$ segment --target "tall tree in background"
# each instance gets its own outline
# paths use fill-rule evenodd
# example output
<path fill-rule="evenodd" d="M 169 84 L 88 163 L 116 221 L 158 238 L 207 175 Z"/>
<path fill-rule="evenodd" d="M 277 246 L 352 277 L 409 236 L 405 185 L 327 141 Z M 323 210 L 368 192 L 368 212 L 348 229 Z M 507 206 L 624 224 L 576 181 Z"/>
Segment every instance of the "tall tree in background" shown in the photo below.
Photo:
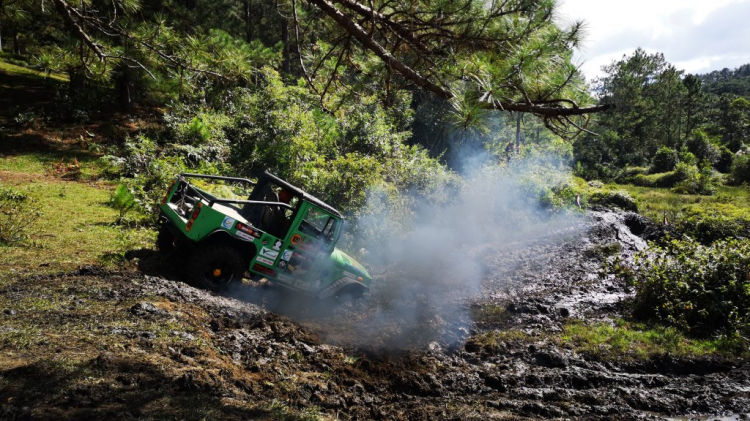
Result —
<path fill-rule="evenodd" d="M 604 67 L 605 76 L 595 81 L 594 88 L 602 103 L 616 105 L 612 112 L 600 116 L 598 124 L 612 132 L 610 139 L 612 148 L 617 152 L 621 164 L 643 165 L 648 163 L 649 158 L 661 145 L 679 149 L 684 139 L 679 135 L 685 131 L 685 118 L 682 105 L 687 89 L 681 79 L 682 72 L 667 62 L 661 53 L 651 55 L 638 48 L 633 54 Z"/>
<path fill-rule="evenodd" d="M 707 103 L 708 102 L 707 95 L 703 89 L 703 82 L 699 76 L 688 74 L 682 81 L 685 87 L 685 93 L 683 105 L 685 114 L 685 124 L 684 137 L 683 141 L 686 141 L 688 137 L 696 128 L 701 126 L 705 122 Z"/>

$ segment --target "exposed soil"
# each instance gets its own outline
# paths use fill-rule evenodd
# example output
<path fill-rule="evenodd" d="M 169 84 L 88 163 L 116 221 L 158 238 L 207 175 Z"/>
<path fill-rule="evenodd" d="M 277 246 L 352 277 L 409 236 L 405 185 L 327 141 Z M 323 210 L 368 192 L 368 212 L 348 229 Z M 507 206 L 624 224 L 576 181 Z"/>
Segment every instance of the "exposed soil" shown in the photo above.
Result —
<path fill-rule="evenodd" d="M 0 353 L 0 419 L 303 419 L 311 412 L 330 419 L 503 419 L 569 418 L 592 419 L 658 419 L 665 416 L 722 415 L 750 414 L 750 364 L 744 360 L 684 359 L 662 356 L 649 360 L 609 361 L 549 342 L 544 333 L 559 331 L 567 318 L 607 321 L 624 312 L 623 301 L 631 293 L 623 283 L 598 275 L 602 260 L 615 253 L 625 260 L 647 245 L 642 237 L 659 236 L 660 228 L 636 215 L 592 210 L 586 218 L 515 243 L 478 245 L 465 253 L 478 256 L 480 280 L 477 284 L 409 282 L 421 268 L 384 267 L 376 270 L 373 292 L 361 302 L 318 302 L 261 285 L 243 284 L 229 296 L 219 296 L 161 276 L 87 269 L 69 274 L 9 280 L 1 285 L 4 347 L 11 338 L 25 337 L 27 345 L 4 348 Z M 488 334 L 510 329 L 523 331 L 526 339 L 498 336 L 488 342 Z M 37 323 L 37 331 L 24 333 L 21 321 Z"/>

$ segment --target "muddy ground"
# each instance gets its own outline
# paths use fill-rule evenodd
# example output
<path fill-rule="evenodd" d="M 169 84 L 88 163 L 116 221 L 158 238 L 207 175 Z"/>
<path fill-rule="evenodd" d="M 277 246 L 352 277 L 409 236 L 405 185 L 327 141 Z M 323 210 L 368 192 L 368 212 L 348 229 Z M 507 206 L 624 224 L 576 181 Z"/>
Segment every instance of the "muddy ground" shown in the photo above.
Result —
<path fill-rule="evenodd" d="M 221 297 L 153 272 L 113 271 L 91 268 L 56 276 L 18 276 L 2 283 L 3 310 L 0 386 L 0 419 L 410 419 L 649 419 L 705 415 L 742 417 L 750 412 L 750 365 L 745 361 L 710 358 L 685 360 L 663 355 L 646 361 L 636 359 L 606 360 L 548 340 L 547 333 L 560 331 L 568 319 L 607 322 L 623 315 L 631 292 L 625 284 L 599 274 L 602 262 L 615 254 L 627 260 L 663 230 L 636 215 L 592 210 L 586 217 L 506 244 L 478 244 L 462 253 L 473 258 L 478 282 L 439 279 L 445 262 L 434 262 L 430 267 L 393 265 L 376 268 L 373 291 L 361 302 L 318 302 L 264 285 L 246 283 Z M 523 335 L 503 335 L 510 330 Z"/>

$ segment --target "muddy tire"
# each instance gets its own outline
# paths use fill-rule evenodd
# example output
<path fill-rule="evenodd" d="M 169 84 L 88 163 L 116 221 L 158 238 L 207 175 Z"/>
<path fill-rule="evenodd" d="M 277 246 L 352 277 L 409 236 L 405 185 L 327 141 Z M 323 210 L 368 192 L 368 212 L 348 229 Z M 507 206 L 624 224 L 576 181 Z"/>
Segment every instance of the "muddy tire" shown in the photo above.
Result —
<path fill-rule="evenodd" d="M 226 246 L 215 246 L 197 247 L 194 251 L 187 266 L 187 278 L 191 284 L 215 291 L 221 291 L 227 289 L 232 283 L 241 281 L 246 268 L 246 266 L 239 252 L 234 248 Z"/>
<path fill-rule="evenodd" d="M 366 291 L 366 288 L 356 284 L 349 284 L 338 290 L 335 294 L 336 299 L 340 301 L 353 301 L 360 300 Z"/>
<path fill-rule="evenodd" d="M 173 252 L 176 248 L 175 241 L 175 237 L 173 233 L 164 225 L 162 225 L 157 235 L 155 244 L 158 251 L 165 254 L 169 254 Z"/>

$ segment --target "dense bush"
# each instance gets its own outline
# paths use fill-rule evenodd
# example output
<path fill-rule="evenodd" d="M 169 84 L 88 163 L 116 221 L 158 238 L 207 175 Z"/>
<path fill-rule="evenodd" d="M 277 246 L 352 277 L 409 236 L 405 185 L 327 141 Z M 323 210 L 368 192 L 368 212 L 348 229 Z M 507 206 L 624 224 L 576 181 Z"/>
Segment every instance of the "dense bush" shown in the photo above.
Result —
<path fill-rule="evenodd" d="M 257 83 L 250 87 L 228 89 L 221 102 L 208 109 L 204 104 L 175 106 L 165 117 L 164 130 L 149 137 L 142 135 L 127 140 L 116 154 L 106 157 L 108 172 L 113 178 L 119 178 L 134 198 L 136 211 L 128 214 L 129 219 L 144 215 L 148 221 L 153 221 L 156 213 L 155 205 L 174 174 L 184 171 L 253 177 L 266 169 L 317 196 L 350 215 L 356 215 L 366 205 L 368 190 L 382 187 L 387 191 L 394 188 L 429 201 L 445 201 L 449 187 L 456 184 L 457 177 L 436 159 L 430 157 L 423 148 L 404 144 L 409 135 L 410 114 L 397 104 L 391 110 L 385 110 L 375 98 L 362 98 L 345 112 L 332 114 L 322 111 L 318 98 L 302 85 L 286 85 L 276 71 L 266 68 L 259 72 Z"/>
<path fill-rule="evenodd" d="M 32 228 L 33 224 L 41 215 L 40 208 L 36 200 L 27 194 L 12 188 L 4 188 L 0 185 L 0 245 L 13 246 L 24 244 L 28 239 L 28 232 Z"/>
<path fill-rule="evenodd" d="M 673 171 L 661 173 L 648 174 L 648 169 L 641 167 L 630 167 L 622 170 L 616 180 L 619 183 L 631 184 L 639 186 L 648 187 L 670 188 L 675 186 L 681 182 L 695 177 L 699 170 L 694 165 L 690 165 L 683 162 L 678 162 Z"/>
<path fill-rule="evenodd" d="M 712 166 L 707 160 L 698 171 L 694 166 L 686 166 L 679 178 L 684 178 L 673 187 L 675 192 L 683 194 L 689 194 L 710 195 L 714 193 L 715 189 L 713 183 Z"/>
<path fill-rule="evenodd" d="M 636 289 L 634 313 L 641 318 L 652 319 L 675 326 L 697 335 L 707 336 L 722 332 L 747 336 L 750 331 L 750 241 L 746 240 L 723 240 L 708 247 L 692 241 L 673 241 L 665 248 L 657 247 L 638 257 L 633 273 Z"/>
<path fill-rule="evenodd" d="M 646 175 L 650 172 L 648 167 L 627 167 L 619 170 L 615 178 L 616 183 L 633 183 L 633 180 L 639 175 Z"/>
<path fill-rule="evenodd" d="M 720 240 L 734 238 L 750 238 L 750 220 L 740 216 L 732 216 L 720 211 L 693 211 L 685 214 L 680 218 L 675 221 L 676 227 L 679 231 L 704 244 L 710 244 Z"/>
<path fill-rule="evenodd" d="M 730 181 L 735 184 L 740 184 L 750 182 L 750 154 L 746 153 L 737 155 L 731 167 Z"/>
<path fill-rule="evenodd" d="M 726 147 L 722 146 L 720 149 L 720 155 L 718 160 L 715 165 L 716 170 L 722 173 L 726 174 L 731 172 L 731 170 L 734 158 L 734 153 Z"/>
<path fill-rule="evenodd" d="M 650 173 L 661 173 L 674 170 L 675 167 L 678 161 L 678 155 L 676 151 L 663 145 L 656 153 L 652 159 L 651 166 L 649 170 Z"/>
<path fill-rule="evenodd" d="M 693 154 L 698 162 L 703 162 L 707 161 L 714 165 L 719 160 L 721 153 L 719 147 L 714 144 L 708 134 L 702 130 L 695 130 L 688 139 L 685 145 L 689 151 Z"/>

